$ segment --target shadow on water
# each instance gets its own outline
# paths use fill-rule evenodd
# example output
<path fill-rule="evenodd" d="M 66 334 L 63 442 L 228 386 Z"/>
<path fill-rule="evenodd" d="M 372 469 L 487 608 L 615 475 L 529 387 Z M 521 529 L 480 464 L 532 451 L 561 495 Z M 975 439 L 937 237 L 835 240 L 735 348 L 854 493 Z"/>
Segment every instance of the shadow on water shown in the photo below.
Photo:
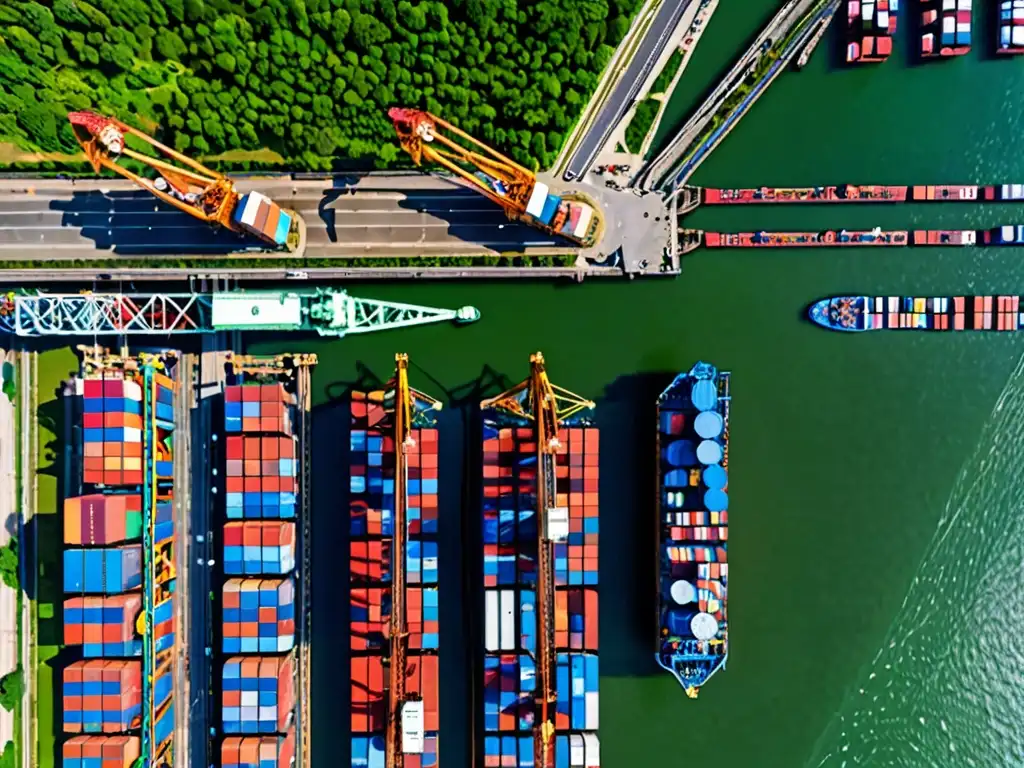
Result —
<path fill-rule="evenodd" d="M 614 622 L 603 618 L 600 625 L 601 675 L 620 676 L 640 676 L 657 672 L 652 651 L 656 634 L 656 609 L 657 557 L 655 547 L 656 521 L 653 516 L 657 490 L 655 446 L 656 428 L 655 404 L 658 396 L 672 379 L 673 373 L 652 373 L 622 376 L 611 383 L 596 409 L 596 418 L 601 430 L 600 475 L 600 596 L 602 617 L 622 617 Z"/>
<path fill-rule="evenodd" d="M 980 55 L 983 60 L 992 61 L 1006 57 L 997 53 L 999 41 L 999 12 L 1000 0 L 987 0 L 974 9 L 974 19 L 972 25 L 972 33 L 977 35 L 970 55 Z M 981 18 L 981 24 L 977 23 L 979 14 Z"/>
<path fill-rule="evenodd" d="M 62 212 L 61 226 L 78 229 L 83 237 L 93 240 L 97 249 L 114 251 L 122 255 L 153 256 L 171 253 L 182 254 L 220 255 L 242 252 L 250 248 L 263 251 L 264 246 L 254 238 L 241 235 L 222 228 L 218 229 L 164 203 L 144 191 L 106 192 L 96 190 L 73 193 L 71 200 L 52 200 L 49 209 Z"/>

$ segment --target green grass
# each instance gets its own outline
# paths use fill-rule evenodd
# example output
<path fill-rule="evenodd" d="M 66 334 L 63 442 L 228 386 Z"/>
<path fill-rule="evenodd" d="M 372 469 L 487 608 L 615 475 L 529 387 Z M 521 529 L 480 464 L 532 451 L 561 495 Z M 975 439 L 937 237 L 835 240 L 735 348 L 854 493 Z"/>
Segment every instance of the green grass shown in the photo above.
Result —
<path fill-rule="evenodd" d="M 54 661 L 62 648 L 62 612 L 55 609 L 62 597 L 59 575 L 62 541 L 57 479 L 62 467 L 60 444 L 62 437 L 63 405 L 58 395 L 62 382 L 78 369 L 78 360 L 71 346 L 38 353 L 38 374 L 35 393 L 35 421 L 39 434 L 35 471 L 38 487 L 35 528 L 39 563 L 37 599 L 32 604 L 32 618 L 35 629 L 35 718 L 37 730 L 37 747 L 36 764 L 41 768 L 53 768 L 62 725 L 54 713 L 55 685 L 61 678 Z"/>
<path fill-rule="evenodd" d="M 665 66 L 659 74 L 653 84 L 650 91 L 651 94 L 665 93 L 682 62 L 683 56 L 677 48 L 672 54 Z"/>
<path fill-rule="evenodd" d="M 660 102 L 649 97 L 639 104 L 626 130 L 625 139 L 628 150 L 632 153 L 638 153 L 641 149 L 644 141 L 654 122 L 660 107 Z"/>

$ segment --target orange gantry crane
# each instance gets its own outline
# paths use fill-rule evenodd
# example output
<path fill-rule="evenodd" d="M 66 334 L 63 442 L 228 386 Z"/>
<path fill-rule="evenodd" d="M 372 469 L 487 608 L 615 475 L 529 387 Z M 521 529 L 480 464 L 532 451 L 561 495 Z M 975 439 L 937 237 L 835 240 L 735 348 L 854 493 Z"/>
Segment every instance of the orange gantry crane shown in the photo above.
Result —
<path fill-rule="evenodd" d="M 597 204 L 587 196 L 577 192 L 552 194 L 547 184 L 537 180 L 534 173 L 444 120 L 424 111 L 395 107 L 388 113 L 395 126 L 400 143 L 418 166 L 425 160 L 442 166 L 503 208 L 510 219 L 519 220 L 585 247 L 596 246 L 604 230 L 603 218 Z"/>
<path fill-rule="evenodd" d="M 394 394 L 393 425 L 394 429 L 395 463 L 394 509 L 391 554 L 392 601 L 389 634 L 390 645 L 388 698 L 387 703 L 386 768 L 401 768 L 405 751 L 422 752 L 424 725 L 423 703 L 421 699 L 413 700 L 406 691 L 408 633 L 406 602 L 406 556 L 408 489 L 408 451 L 415 445 L 411 432 L 418 413 L 427 409 L 440 410 L 441 403 L 410 387 L 408 379 L 408 354 L 396 354 L 396 373 L 390 387 Z"/>
<path fill-rule="evenodd" d="M 536 448 L 537 468 L 536 490 L 537 540 L 537 580 L 536 589 L 537 645 L 535 652 L 534 768 L 554 768 L 554 719 L 557 700 L 556 675 L 554 546 L 555 542 L 566 540 L 568 535 L 568 509 L 557 506 L 556 481 L 556 457 L 561 446 L 557 431 L 563 422 L 583 410 L 593 408 L 595 404 L 569 391 L 553 385 L 548 377 L 542 353 L 538 352 L 530 357 L 530 377 L 504 393 L 481 403 L 482 409 L 496 408 L 533 422 Z"/>
<path fill-rule="evenodd" d="M 87 111 L 69 113 L 68 117 L 76 137 L 90 163 L 99 174 L 104 168 L 115 172 L 142 187 L 164 202 L 205 222 L 256 236 L 266 244 L 275 248 L 285 247 L 292 252 L 304 250 L 305 225 L 296 212 L 284 209 L 259 192 L 240 194 L 230 179 L 206 167 L 119 120 Z M 147 144 L 183 167 L 131 149 L 126 142 L 128 135 Z M 137 174 L 117 162 L 122 157 L 131 158 L 154 170 L 157 174 L 154 180 Z"/>

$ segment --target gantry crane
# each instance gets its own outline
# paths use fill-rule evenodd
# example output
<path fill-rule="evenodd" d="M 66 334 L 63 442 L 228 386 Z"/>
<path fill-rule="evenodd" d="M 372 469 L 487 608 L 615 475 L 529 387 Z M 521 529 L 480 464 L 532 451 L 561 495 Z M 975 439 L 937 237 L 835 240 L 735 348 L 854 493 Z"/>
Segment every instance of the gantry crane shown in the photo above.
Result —
<path fill-rule="evenodd" d="M 393 394 L 393 423 L 395 451 L 395 477 L 394 506 L 391 554 L 391 612 L 389 634 L 390 641 L 386 747 L 386 768 L 401 768 L 403 754 L 416 748 L 403 744 L 403 716 L 408 705 L 418 708 L 419 722 L 423 721 L 422 702 L 411 700 L 406 690 L 408 629 L 407 625 L 405 569 L 406 565 L 407 515 L 408 501 L 408 450 L 416 445 L 410 431 L 415 426 L 432 426 L 433 422 L 425 413 L 432 410 L 440 410 L 441 403 L 409 386 L 408 377 L 408 355 L 400 352 L 396 357 L 396 374 L 387 389 Z"/>
<path fill-rule="evenodd" d="M 557 701 L 554 605 L 555 601 L 554 564 L 554 543 L 566 539 L 568 532 L 567 510 L 556 506 L 556 457 L 561 446 L 558 436 L 559 425 L 577 413 L 594 407 L 594 403 L 552 384 L 547 374 L 542 353 L 538 352 L 530 357 L 531 370 L 529 378 L 504 393 L 481 403 L 483 409 L 496 408 L 534 423 L 537 466 L 536 494 L 537 536 L 537 583 L 536 587 L 537 639 L 535 658 L 534 768 L 554 768 L 554 714 Z"/>
<path fill-rule="evenodd" d="M 89 111 L 71 112 L 68 116 L 76 137 L 98 175 L 104 168 L 115 172 L 142 187 L 164 202 L 201 220 L 237 232 L 246 232 L 260 238 L 271 248 L 283 246 L 294 253 L 304 251 L 305 225 L 296 212 L 284 210 L 259 193 L 246 194 L 243 209 L 238 209 L 243 197 L 230 179 L 210 169 L 115 118 L 102 116 Z M 184 167 L 136 151 L 127 146 L 127 136 L 138 139 Z M 131 158 L 154 170 L 158 175 L 154 180 L 136 174 L 117 162 L 122 157 Z M 284 220 L 281 229 L 288 234 L 275 240 L 276 225 Z"/>
<path fill-rule="evenodd" d="M 424 111 L 395 107 L 388 113 L 395 126 L 401 146 L 409 153 L 418 166 L 425 160 L 442 166 L 503 208 L 510 219 L 522 221 L 586 247 L 595 246 L 603 232 L 603 218 L 597 203 L 581 193 L 550 194 L 548 185 L 538 180 L 533 172 L 442 119 Z"/>

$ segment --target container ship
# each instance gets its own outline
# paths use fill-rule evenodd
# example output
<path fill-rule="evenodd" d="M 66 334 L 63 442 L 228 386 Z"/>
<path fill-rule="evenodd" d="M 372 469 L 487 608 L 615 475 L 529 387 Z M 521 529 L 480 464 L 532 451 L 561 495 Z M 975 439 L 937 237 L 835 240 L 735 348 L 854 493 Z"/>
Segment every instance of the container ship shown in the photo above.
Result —
<path fill-rule="evenodd" d="M 175 356 L 121 357 L 96 348 L 83 351 L 82 371 L 65 393 L 73 396 L 69 409 L 80 428 L 73 459 L 70 492 L 78 493 L 63 500 L 63 622 L 64 642 L 74 658 L 61 670 L 62 688 L 57 693 L 64 733 L 69 735 L 59 752 L 64 768 L 89 768 L 95 765 L 170 765 L 172 759 L 176 676 L 179 662 L 176 641 L 174 479 L 173 441 L 175 432 L 177 387 L 174 380 Z"/>
<path fill-rule="evenodd" d="M 407 355 L 397 355 L 395 375 L 382 391 L 352 393 L 350 445 L 351 714 L 352 766 L 432 768 L 439 764 L 439 691 L 438 516 L 438 434 L 435 415 L 441 403 L 409 386 Z"/>
<path fill-rule="evenodd" d="M 893 37 L 896 31 L 899 0 L 849 0 L 847 4 L 848 26 L 847 62 L 884 62 L 892 52 Z"/>
<path fill-rule="evenodd" d="M 999 7 L 997 53 L 1002 54 L 1017 54 L 1024 53 L 1024 0 L 1001 0 Z"/>
<path fill-rule="evenodd" d="M 1020 296 L 957 296 L 951 297 L 839 296 L 820 300 L 809 308 L 809 317 L 815 324 L 834 330 L 848 332 L 858 332 L 891 329 L 908 329 L 938 331 L 986 330 L 1007 331 L 1024 329 L 1024 314 L 1020 312 L 1022 303 Z"/>
<path fill-rule="evenodd" d="M 688 373 L 678 375 L 658 399 L 658 464 L 659 468 L 658 525 L 658 628 L 656 662 L 675 677 L 690 698 L 696 698 L 701 687 L 727 663 L 728 640 L 726 608 L 728 576 L 727 546 L 728 534 L 728 454 L 730 391 L 730 374 L 700 361 Z"/>
<path fill-rule="evenodd" d="M 898 202 L 906 200 L 908 188 L 904 186 L 880 185 L 845 185 L 839 185 L 797 188 L 767 187 L 740 189 L 726 189 L 704 188 L 703 193 L 703 203 L 709 204 L 794 203 L 873 202 Z"/>
<path fill-rule="evenodd" d="M 481 742 L 477 744 L 478 764 L 488 768 L 512 765 L 539 768 L 597 768 L 601 764 L 598 731 L 599 687 L 598 646 L 598 430 L 586 415 L 595 404 L 550 383 L 541 353 L 531 356 L 529 378 L 499 396 L 483 401 L 483 482 L 482 519 L 484 603 L 484 640 Z"/>
<path fill-rule="evenodd" d="M 971 50 L 971 25 L 973 0 L 922 0 L 920 7 L 921 18 L 921 40 L 920 53 L 922 58 L 953 57 L 963 55 Z"/>
<path fill-rule="evenodd" d="M 223 459 L 218 476 L 223 478 L 223 523 L 219 533 L 223 548 L 223 583 L 220 588 L 222 610 L 219 652 L 214 668 L 220 693 L 219 730 L 224 736 L 219 748 L 221 768 L 245 767 L 287 768 L 303 764 L 304 713 L 303 698 L 309 687 L 303 621 L 308 615 L 308 565 L 303 462 L 308 461 L 305 391 L 310 359 L 291 366 L 296 357 L 254 358 L 231 355 L 223 390 Z"/>
<path fill-rule="evenodd" d="M 885 231 L 877 229 L 871 231 L 831 230 L 816 232 L 769 232 L 747 233 L 726 233 L 704 232 L 704 246 L 711 248 L 770 247 L 829 247 L 852 246 L 904 246 L 908 244 L 908 231 Z"/>

